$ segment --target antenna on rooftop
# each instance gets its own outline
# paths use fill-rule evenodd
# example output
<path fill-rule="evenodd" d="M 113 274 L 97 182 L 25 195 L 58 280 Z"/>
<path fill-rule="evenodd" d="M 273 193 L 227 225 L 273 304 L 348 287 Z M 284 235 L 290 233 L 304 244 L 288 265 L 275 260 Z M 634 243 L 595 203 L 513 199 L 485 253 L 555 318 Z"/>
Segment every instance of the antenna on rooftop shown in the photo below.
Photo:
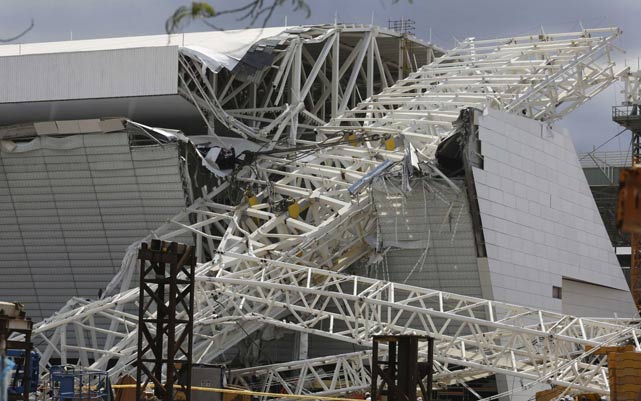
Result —
<path fill-rule="evenodd" d="M 400 20 L 388 20 L 388 28 L 392 30 L 400 33 L 414 36 L 415 25 L 415 21 L 410 19 L 401 18 Z"/>

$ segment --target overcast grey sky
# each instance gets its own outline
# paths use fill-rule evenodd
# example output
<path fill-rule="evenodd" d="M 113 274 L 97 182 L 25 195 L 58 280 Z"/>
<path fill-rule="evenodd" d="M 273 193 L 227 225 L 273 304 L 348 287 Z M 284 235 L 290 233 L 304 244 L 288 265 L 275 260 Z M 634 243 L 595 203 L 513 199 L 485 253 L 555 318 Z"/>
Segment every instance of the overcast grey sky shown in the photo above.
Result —
<path fill-rule="evenodd" d="M 416 21 L 416 35 L 427 40 L 431 29 L 433 43 L 448 49 L 454 45 L 454 38 L 461 39 L 472 36 L 479 38 L 504 37 L 538 32 L 541 26 L 547 32 L 573 31 L 580 29 L 579 21 L 585 28 L 612 26 L 619 26 L 624 34 L 617 44 L 628 53 L 618 57 L 622 64 L 625 57 L 634 68 L 641 53 L 641 0 L 415 0 L 411 3 L 406 0 L 400 0 L 395 4 L 390 0 L 307 0 L 313 12 L 307 20 L 303 12 L 293 12 L 289 1 L 270 19 L 269 26 L 283 25 L 286 17 L 289 24 L 332 23 L 336 14 L 339 22 L 371 23 L 373 17 L 375 24 L 386 26 L 388 19 L 410 18 Z M 3 10 L 0 20 L 0 37 L 9 37 L 22 30 L 32 18 L 36 26 L 20 42 L 34 42 L 68 40 L 71 35 L 76 39 L 153 34 L 164 33 L 164 22 L 178 6 L 189 4 L 188 0 L 0 0 Z M 615 85 L 560 123 L 571 131 L 578 151 L 590 150 L 593 145 L 599 145 L 619 131 L 619 127 L 610 121 L 610 107 L 621 100 L 621 85 Z M 210 0 L 216 9 L 224 9 L 244 4 L 244 0 Z M 229 17 L 216 22 L 225 29 L 243 28 L 246 24 Z M 608 149 L 628 149 L 629 136 L 622 136 L 609 144 Z M 211 29 L 201 23 L 193 23 L 185 31 L 197 31 Z"/>

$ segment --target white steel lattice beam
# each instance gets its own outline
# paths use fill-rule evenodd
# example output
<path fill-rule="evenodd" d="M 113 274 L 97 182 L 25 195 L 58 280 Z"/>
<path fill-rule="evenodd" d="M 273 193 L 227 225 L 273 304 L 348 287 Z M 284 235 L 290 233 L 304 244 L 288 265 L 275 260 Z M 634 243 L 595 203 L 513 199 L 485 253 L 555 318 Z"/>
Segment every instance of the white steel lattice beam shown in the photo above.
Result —
<path fill-rule="evenodd" d="M 369 345 L 371 336 L 379 334 L 413 333 L 435 337 L 437 345 L 434 358 L 439 362 L 441 373 L 435 378 L 445 384 L 478 378 L 480 372 L 505 374 L 531 380 L 545 379 L 547 383 L 569 386 L 576 390 L 608 393 L 607 369 L 590 354 L 584 352 L 585 346 L 598 346 L 630 341 L 639 348 L 639 325 L 631 326 L 626 322 L 580 318 L 492 301 L 316 269 L 295 267 L 282 264 L 257 273 L 249 271 L 203 279 L 216 284 L 216 293 L 236 298 L 235 303 L 242 306 L 235 312 L 248 322 L 257 321 L 362 345 Z M 269 317 L 269 312 L 276 309 L 286 310 L 286 320 Z M 456 371 L 461 366 L 469 369 Z M 258 276 L 260 281 L 251 281 Z"/>
<path fill-rule="evenodd" d="M 336 122 L 318 129 L 329 133 L 352 126 L 360 127 L 363 131 L 399 135 L 412 142 L 424 157 L 431 158 L 439 137 L 451 132 L 451 123 L 457 119 L 460 107 L 497 108 L 538 120 L 553 121 L 563 117 L 593 97 L 626 73 L 628 69 L 616 71 L 611 57 L 614 39 L 621 33 L 615 27 L 581 32 L 550 35 L 538 35 L 482 41 L 467 39 L 441 57 L 394 85 L 346 112 Z"/>
<path fill-rule="evenodd" d="M 272 391 L 273 386 L 279 387 L 288 394 L 301 394 L 330 395 L 343 394 L 355 391 L 363 391 L 369 387 L 370 379 L 369 370 L 370 352 L 354 352 L 351 353 L 291 362 L 240 369 L 233 369 L 230 373 L 230 383 L 257 391 L 264 392 Z"/>
<path fill-rule="evenodd" d="M 604 394 L 608 386 L 601 359 L 591 364 L 583 353 L 584 346 L 633 341 L 638 348 L 637 329 L 624 322 L 582 319 L 501 303 L 340 274 L 347 267 L 373 253 L 365 238 L 375 233 L 375 217 L 367 184 L 354 194 L 347 189 L 379 168 L 389 175 L 400 174 L 408 142 L 414 145 L 422 161 L 431 161 L 438 142 L 452 130 L 452 123 L 464 107 L 495 107 L 544 121 L 555 120 L 576 107 L 618 78 L 608 57 L 618 29 L 485 41 L 467 40 L 444 56 L 347 111 L 340 111 L 345 98 L 327 100 L 330 109 L 342 114 L 320 129 L 316 142 L 298 135 L 296 147 L 261 156 L 236 172 L 232 178 L 198 200 L 146 238 L 171 239 L 189 232 L 194 234 L 198 259 L 194 335 L 194 362 L 209 362 L 266 323 L 364 345 L 374 333 L 417 331 L 437 337 L 441 383 L 469 380 L 489 374 L 500 373 L 533 380 L 544 380 Z M 110 374 L 129 370 L 135 358 L 137 289 L 130 289 L 138 244 L 132 244 L 119 274 L 111 283 L 104 299 L 92 302 L 75 298 L 56 315 L 37 325 L 34 335 L 44 343 L 42 363 L 74 353 L 95 368 L 105 368 L 109 360 L 117 360 Z M 213 85 L 206 69 L 183 57 L 181 63 L 185 96 L 191 96 L 205 114 L 215 117 L 233 131 L 260 141 L 271 141 L 267 148 L 279 149 L 280 136 L 291 123 L 293 110 L 303 113 L 303 93 L 297 105 L 289 105 L 258 124 L 240 124 L 220 102 L 247 87 Z M 342 29 L 317 40 L 322 54 L 334 55 L 347 29 Z M 355 45 L 343 66 L 327 74 L 332 77 L 354 76 L 347 70 L 369 50 Z M 273 79 L 282 80 L 292 62 L 284 60 L 306 54 L 303 50 L 285 52 L 281 67 Z M 360 37 L 365 47 L 376 36 L 372 29 Z M 266 109 L 246 109 L 252 117 L 267 115 Z M 313 66 L 300 77 L 323 76 Z M 324 89 L 339 96 L 343 86 Z M 390 151 L 388 138 L 398 139 Z M 298 40 L 289 42 L 289 47 L 297 47 Z"/>

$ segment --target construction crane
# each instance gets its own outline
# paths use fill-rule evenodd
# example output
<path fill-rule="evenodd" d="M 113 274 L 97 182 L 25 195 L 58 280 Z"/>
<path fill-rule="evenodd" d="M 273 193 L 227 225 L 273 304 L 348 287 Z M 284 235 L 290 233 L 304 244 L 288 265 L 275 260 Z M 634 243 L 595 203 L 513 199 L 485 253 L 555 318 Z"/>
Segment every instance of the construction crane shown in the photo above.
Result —
<path fill-rule="evenodd" d="M 641 210 L 639 206 L 639 198 L 641 194 L 641 115 L 639 89 L 641 71 L 629 73 L 622 77 L 625 87 L 624 91 L 625 99 L 621 105 L 613 107 L 612 120 L 631 131 L 631 168 L 622 170 L 620 176 L 620 182 L 616 223 L 618 228 L 630 234 L 631 259 L 630 270 L 630 290 L 637 308 L 641 312 Z"/>

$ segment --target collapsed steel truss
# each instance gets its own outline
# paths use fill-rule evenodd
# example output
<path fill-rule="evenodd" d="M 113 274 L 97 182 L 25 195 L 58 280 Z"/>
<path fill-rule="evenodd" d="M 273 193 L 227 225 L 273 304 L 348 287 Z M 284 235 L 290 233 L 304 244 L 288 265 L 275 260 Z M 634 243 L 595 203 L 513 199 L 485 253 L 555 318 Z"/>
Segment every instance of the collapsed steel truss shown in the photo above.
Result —
<path fill-rule="evenodd" d="M 179 85 L 180 93 L 198 107 L 213 127 L 216 121 L 219 132 L 224 127 L 236 134 L 262 142 L 276 144 L 282 139 L 291 144 L 301 135 L 312 133 L 314 129 L 337 117 L 363 100 L 369 98 L 420 67 L 433 61 L 435 55 L 442 55 L 441 50 L 416 38 L 375 26 L 345 25 L 326 25 L 300 28 L 291 28 L 278 37 L 257 45 L 261 50 L 258 58 L 267 60 L 265 67 L 236 68 L 232 71 L 219 70 L 187 50 L 180 58 L 181 71 Z"/>
<path fill-rule="evenodd" d="M 463 107 L 493 107 L 548 122 L 566 114 L 618 79 L 609 55 L 618 29 L 605 29 L 566 34 L 533 36 L 490 41 L 467 40 L 437 60 L 364 101 L 319 128 L 317 141 L 291 134 L 288 141 L 298 146 L 281 154 L 262 155 L 147 237 L 167 240 L 193 232 L 198 260 L 194 325 L 194 363 L 209 362 L 247 336 L 268 324 L 366 346 L 372 334 L 414 332 L 436 338 L 437 383 L 462 382 L 497 373 L 606 394 L 609 389 L 604 361 L 584 352 L 585 347 L 631 341 L 639 349 L 638 328 L 629 322 L 584 319 L 491 301 L 342 274 L 342 270 L 374 253 L 365 237 L 375 234 L 375 214 L 372 210 L 368 182 L 373 171 L 396 174 L 405 155 L 415 151 L 427 174 L 438 172 L 430 165 L 436 145 L 452 130 L 452 124 Z M 34 336 L 44 341 L 42 364 L 59 357 L 64 364 L 73 352 L 86 367 L 105 368 L 109 360 L 117 361 L 110 374 L 130 371 L 136 346 L 136 316 L 131 313 L 139 290 L 130 286 L 138 243 L 131 246 L 118 276 L 109 286 L 106 298 L 96 301 L 73 299 L 59 313 L 36 326 Z M 285 127 L 295 126 L 290 115 L 267 131 L 246 130 L 245 136 L 268 138 L 275 147 Z M 229 111 L 212 103 L 220 94 L 213 90 L 203 105 L 212 116 L 230 117 Z M 205 97 L 202 87 L 195 85 L 187 95 Z M 303 379 L 291 391 L 304 392 L 307 381 Z M 227 121 L 227 126 L 238 133 L 243 127 Z M 190 68 L 184 58 L 180 64 L 187 75 Z M 325 391 L 338 392 L 347 390 L 329 386 Z M 257 371 L 272 375 L 278 368 Z"/>
<path fill-rule="evenodd" d="M 248 368 L 231 370 L 230 375 L 231 384 L 238 385 L 255 391 L 268 392 L 275 386 L 279 387 L 288 394 L 303 394 L 312 392 L 316 395 L 328 395 L 343 394 L 356 391 L 361 391 L 368 388 L 370 382 L 369 367 L 370 353 L 364 351 L 330 356 Z"/>

